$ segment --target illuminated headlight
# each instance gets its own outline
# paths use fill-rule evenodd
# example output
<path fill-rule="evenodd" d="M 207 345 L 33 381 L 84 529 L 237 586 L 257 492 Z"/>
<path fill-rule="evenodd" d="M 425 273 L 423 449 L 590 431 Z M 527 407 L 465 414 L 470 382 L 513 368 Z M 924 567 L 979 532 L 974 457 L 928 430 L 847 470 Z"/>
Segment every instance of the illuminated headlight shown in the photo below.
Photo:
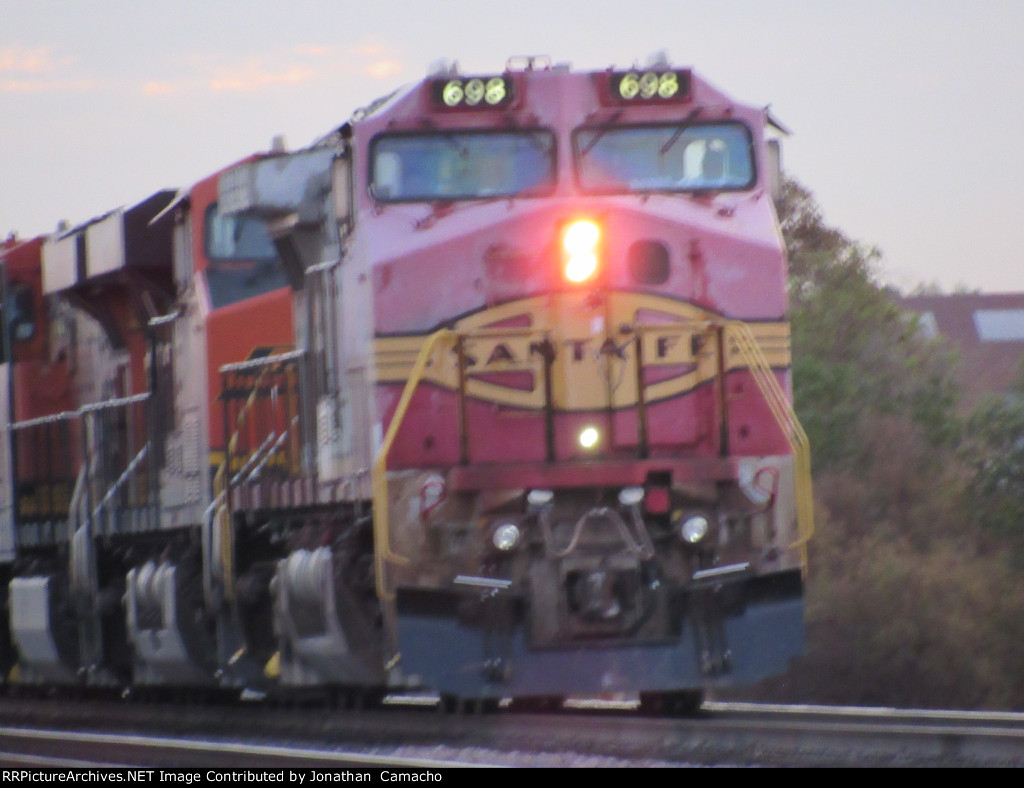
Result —
<path fill-rule="evenodd" d="M 590 449 L 596 446 L 600 439 L 600 433 L 595 427 L 589 426 L 580 431 L 578 437 L 578 441 L 580 446 L 585 449 Z"/>
<path fill-rule="evenodd" d="M 513 523 L 503 523 L 495 528 L 492 534 L 492 542 L 495 548 L 502 552 L 507 552 L 516 548 L 519 544 L 521 533 L 519 527 Z"/>
<path fill-rule="evenodd" d="M 597 259 L 596 255 L 584 253 L 578 253 L 568 260 L 565 267 L 565 275 L 568 280 L 575 283 L 583 282 L 590 278 L 597 270 Z"/>
<path fill-rule="evenodd" d="M 679 528 L 680 537 L 686 542 L 695 545 L 705 538 L 709 530 L 709 521 L 703 516 L 698 515 L 689 517 L 682 522 Z"/>
<path fill-rule="evenodd" d="M 546 505 L 553 500 L 553 491 L 544 489 L 532 489 L 527 495 L 527 501 L 531 506 L 538 507 Z"/>
<path fill-rule="evenodd" d="M 577 284 L 585 282 L 593 277 L 597 272 L 599 265 L 598 253 L 601 235 L 601 227 L 591 220 L 577 220 L 566 227 L 563 237 L 563 245 L 565 256 L 563 273 L 567 280 Z"/>
<path fill-rule="evenodd" d="M 644 499 L 644 488 L 637 486 L 623 488 L 618 495 L 618 501 L 623 506 L 631 506 L 639 504 Z"/>

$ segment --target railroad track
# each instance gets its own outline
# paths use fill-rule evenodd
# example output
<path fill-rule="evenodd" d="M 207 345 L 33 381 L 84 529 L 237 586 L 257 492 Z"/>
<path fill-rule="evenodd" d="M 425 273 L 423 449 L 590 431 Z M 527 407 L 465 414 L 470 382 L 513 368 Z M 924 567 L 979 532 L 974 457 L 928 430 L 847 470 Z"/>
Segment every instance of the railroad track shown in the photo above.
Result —
<path fill-rule="evenodd" d="M 85 701 L 31 700 L 0 700 L 0 760 L 5 765 L 93 765 L 202 767 L 447 768 L 458 766 L 648 766 L 652 765 L 994 767 L 1024 766 L 1024 714 L 707 703 L 696 717 L 675 719 L 640 717 L 626 704 L 579 704 L 560 713 L 528 714 L 503 711 L 485 715 L 441 714 L 424 701 L 359 712 L 243 704 L 213 707 Z"/>

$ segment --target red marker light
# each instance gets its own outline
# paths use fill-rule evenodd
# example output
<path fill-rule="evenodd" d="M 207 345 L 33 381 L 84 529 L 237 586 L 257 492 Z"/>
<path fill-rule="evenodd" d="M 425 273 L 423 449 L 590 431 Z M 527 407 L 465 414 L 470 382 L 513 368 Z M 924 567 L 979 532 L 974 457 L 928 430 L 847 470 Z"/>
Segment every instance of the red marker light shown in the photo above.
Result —
<path fill-rule="evenodd" d="M 599 225 L 590 220 L 576 220 L 567 226 L 563 235 L 563 247 L 566 254 L 563 270 L 566 279 L 573 283 L 582 283 L 593 277 L 598 269 L 598 254 L 601 232 Z"/>

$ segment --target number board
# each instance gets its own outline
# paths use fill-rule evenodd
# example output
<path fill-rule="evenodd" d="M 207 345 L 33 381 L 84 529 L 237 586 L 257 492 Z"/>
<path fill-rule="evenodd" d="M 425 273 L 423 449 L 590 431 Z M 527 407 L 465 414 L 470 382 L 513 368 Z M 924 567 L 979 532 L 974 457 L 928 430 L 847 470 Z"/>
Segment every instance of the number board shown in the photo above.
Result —
<path fill-rule="evenodd" d="M 454 77 L 446 79 L 434 80 L 431 84 L 431 94 L 434 104 L 443 109 L 450 110 L 475 110 L 498 109 L 509 105 L 514 98 L 513 81 L 506 76 L 484 76 L 482 77 Z"/>
<path fill-rule="evenodd" d="M 645 71 L 612 72 L 608 83 L 610 101 L 619 104 L 637 104 L 679 102 L 689 101 L 691 92 L 691 75 L 689 70 L 664 70 L 653 69 Z"/>

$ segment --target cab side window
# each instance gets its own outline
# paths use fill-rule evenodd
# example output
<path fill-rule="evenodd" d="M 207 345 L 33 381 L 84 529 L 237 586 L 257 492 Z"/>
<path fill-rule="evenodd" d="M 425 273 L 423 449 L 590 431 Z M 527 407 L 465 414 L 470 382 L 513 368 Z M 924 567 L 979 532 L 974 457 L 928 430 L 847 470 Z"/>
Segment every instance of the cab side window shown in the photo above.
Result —
<path fill-rule="evenodd" d="M 29 286 L 23 284 L 13 286 L 9 303 L 10 309 L 7 324 L 12 342 L 23 341 L 30 339 L 34 336 L 36 328 L 36 310 L 32 291 Z"/>

